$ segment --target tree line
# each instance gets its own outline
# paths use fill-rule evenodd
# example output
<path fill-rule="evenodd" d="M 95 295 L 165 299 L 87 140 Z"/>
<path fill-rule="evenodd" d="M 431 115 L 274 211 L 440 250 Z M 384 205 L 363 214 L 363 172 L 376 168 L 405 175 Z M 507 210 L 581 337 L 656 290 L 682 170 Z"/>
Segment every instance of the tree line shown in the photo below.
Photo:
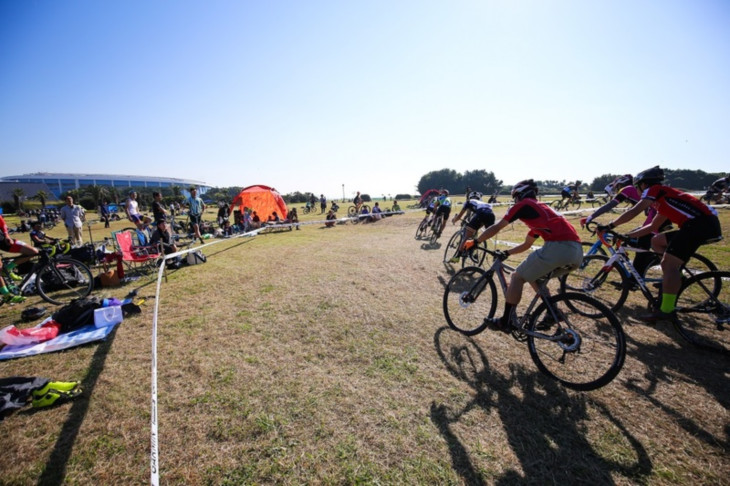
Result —
<path fill-rule="evenodd" d="M 421 177 L 416 187 L 420 195 L 431 189 L 446 189 L 453 194 L 464 194 L 467 188 L 487 194 L 509 194 L 512 185 L 504 185 L 502 180 L 497 179 L 493 172 L 483 170 L 467 171 L 462 174 L 452 169 L 441 169 L 441 170 L 429 172 Z M 708 173 L 701 170 L 680 169 L 680 170 L 665 169 L 665 183 L 670 186 L 689 191 L 699 191 L 704 190 L 713 182 L 727 174 L 721 173 Z M 590 191 L 598 193 L 602 192 L 604 187 L 623 174 L 605 174 L 595 178 L 591 181 L 581 181 L 579 191 Z M 535 180 L 542 194 L 557 194 L 565 187 L 577 181 L 564 179 L 560 180 Z"/>

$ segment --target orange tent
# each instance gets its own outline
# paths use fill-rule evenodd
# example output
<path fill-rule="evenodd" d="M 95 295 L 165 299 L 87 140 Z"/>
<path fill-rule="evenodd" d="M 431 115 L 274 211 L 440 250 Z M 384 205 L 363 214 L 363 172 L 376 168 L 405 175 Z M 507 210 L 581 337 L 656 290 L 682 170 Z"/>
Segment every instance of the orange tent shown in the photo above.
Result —
<path fill-rule="evenodd" d="M 250 208 L 257 213 L 262 222 L 265 222 L 272 213 L 276 211 L 278 216 L 283 220 L 287 217 L 288 212 L 286 204 L 280 194 L 274 189 L 264 185 L 253 185 L 245 188 L 234 198 L 231 207 L 231 211 L 236 210 L 243 211 L 244 208 Z"/>

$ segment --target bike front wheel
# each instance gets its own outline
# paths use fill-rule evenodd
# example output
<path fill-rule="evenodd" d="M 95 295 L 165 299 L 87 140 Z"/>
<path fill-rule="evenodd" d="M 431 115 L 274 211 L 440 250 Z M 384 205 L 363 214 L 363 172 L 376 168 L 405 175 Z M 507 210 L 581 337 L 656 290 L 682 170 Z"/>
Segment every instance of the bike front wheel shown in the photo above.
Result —
<path fill-rule="evenodd" d="M 50 261 L 40 269 L 36 277 L 36 286 L 38 294 L 47 302 L 58 305 L 65 305 L 76 299 L 88 296 L 93 289 L 93 278 L 90 269 L 82 262 L 69 258 L 58 258 Z"/>
<path fill-rule="evenodd" d="M 722 271 L 715 271 L 696 275 L 685 281 L 677 296 L 675 326 L 682 337 L 690 343 L 702 348 L 719 352 L 730 355 L 730 290 L 727 285 L 730 278 L 730 272 Z"/>
<path fill-rule="evenodd" d="M 443 299 L 443 305 L 444 315 L 449 326 L 453 329 L 465 335 L 472 335 L 482 332 L 487 326 L 486 318 L 495 316 L 497 301 L 497 292 L 495 283 L 491 276 L 487 276 L 485 270 L 477 267 L 467 267 L 460 270 L 451 278 L 446 287 Z"/>
<path fill-rule="evenodd" d="M 457 255 L 462 239 L 463 233 L 462 231 L 456 231 L 449 240 L 444 253 L 443 263 L 448 264 L 452 264 L 451 260 Z M 460 260 L 464 260 L 460 258 Z"/>
<path fill-rule="evenodd" d="M 626 347 L 624 331 L 614 313 L 606 306 L 586 295 L 577 293 L 569 293 L 551 296 L 547 303 L 541 303 L 531 316 L 526 329 L 543 334 L 545 338 L 529 335 L 527 339 L 530 355 L 540 371 L 568 388 L 581 391 L 593 390 L 604 386 L 613 380 L 621 370 L 625 359 Z"/>

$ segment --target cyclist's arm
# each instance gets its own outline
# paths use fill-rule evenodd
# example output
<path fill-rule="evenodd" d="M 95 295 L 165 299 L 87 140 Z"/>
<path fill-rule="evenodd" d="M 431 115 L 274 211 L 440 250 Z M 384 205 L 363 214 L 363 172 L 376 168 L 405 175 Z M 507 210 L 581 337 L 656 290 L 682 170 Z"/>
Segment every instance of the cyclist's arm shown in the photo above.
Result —
<path fill-rule="evenodd" d="M 611 224 L 615 227 L 630 221 L 640 213 L 642 212 L 652 204 L 652 201 L 648 199 L 643 199 L 636 204 L 609 224 Z"/>
<path fill-rule="evenodd" d="M 607 213 L 620 203 L 615 199 L 613 199 L 597 209 L 593 214 L 588 217 L 586 221 L 589 222 L 601 215 Z"/>
<path fill-rule="evenodd" d="M 463 215 L 467 210 L 467 208 L 465 205 L 460 212 L 454 218 L 453 217 L 452 224 L 454 224 L 459 220 L 460 220 Z"/>
<path fill-rule="evenodd" d="M 530 233 L 529 232 L 526 236 L 524 241 L 520 244 L 512 248 L 507 251 L 509 255 L 517 254 L 525 251 L 530 249 L 536 240 L 538 238 Z"/>
<path fill-rule="evenodd" d="M 648 224 L 641 227 L 628 232 L 625 236 L 632 238 L 636 238 L 657 232 L 666 221 L 667 217 L 658 213 L 655 218 Z"/>

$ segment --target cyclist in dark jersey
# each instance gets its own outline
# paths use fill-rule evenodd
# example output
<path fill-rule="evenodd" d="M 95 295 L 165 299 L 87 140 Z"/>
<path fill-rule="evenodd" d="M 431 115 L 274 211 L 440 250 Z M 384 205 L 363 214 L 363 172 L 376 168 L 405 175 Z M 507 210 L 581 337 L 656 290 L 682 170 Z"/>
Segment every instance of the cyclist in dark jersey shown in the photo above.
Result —
<path fill-rule="evenodd" d="M 466 246 L 476 232 L 481 228 L 491 226 L 495 221 L 495 217 L 490 204 L 481 201 L 482 194 L 475 191 L 468 194 L 467 199 L 459 213 L 453 218 L 452 223 L 455 224 L 468 212 L 472 215 L 466 225 L 464 237 L 463 237 L 458 250 L 455 255 L 451 260 L 451 263 L 457 263 Z"/>
<path fill-rule="evenodd" d="M 567 266 L 576 268 L 581 264 L 583 257 L 581 241 L 576 231 L 568 221 L 549 207 L 537 201 L 538 188 L 534 181 L 531 179 L 520 182 L 513 187 L 512 194 L 516 204 L 509 209 L 502 219 L 489 227 L 475 240 L 475 245 L 494 236 L 505 227 L 518 219 L 527 225 L 529 229 L 524 242 L 505 252 L 508 256 L 525 251 L 531 248 L 536 239 L 541 237 L 546 241 L 543 246 L 530 254 L 516 269 L 512 276 L 505 295 L 505 307 L 503 316 L 490 321 L 490 327 L 506 332 L 510 331 L 509 320 L 514 310 L 521 300 L 524 283 L 528 282 L 536 289 L 535 281 L 556 269 Z"/>
<path fill-rule="evenodd" d="M 655 252 L 663 254 L 661 265 L 663 273 L 661 308 L 640 318 L 646 322 L 655 322 L 674 318 L 677 294 L 681 286 L 681 267 L 701 245 L 711 240 L 721 238 L 721 229 L 716 210 L 707 206 L 694 196 L 661 184 L 664 179 L 664 171 L 656 166 L 639 173 L 633 181 L 642 192 L 641 199 L 637 204 L 606 226 L 599 226 L 599 230 L 612 229 L 631 220 L 647 208 L 653 207 L 658 213 L 652 222 L 625 234 L 629 237 L 640 237 L 657 231 L 667 220 L 678 226 L 678 230 L 657 234 L 651 239 L 652 247 Z"/>

